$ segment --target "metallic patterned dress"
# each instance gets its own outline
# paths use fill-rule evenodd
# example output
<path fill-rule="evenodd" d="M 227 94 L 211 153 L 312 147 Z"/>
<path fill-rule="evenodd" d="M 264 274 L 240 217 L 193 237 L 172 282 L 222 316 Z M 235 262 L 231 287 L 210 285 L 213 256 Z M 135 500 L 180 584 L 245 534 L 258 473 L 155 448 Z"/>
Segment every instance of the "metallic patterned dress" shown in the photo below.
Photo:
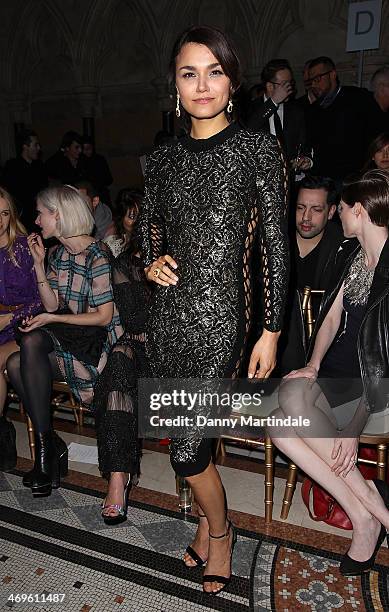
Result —
<path fill-rule="evenodd" d="M 179 280 L 176 286 L 163 287 L 157 284 L 152 300 L 148 323 L 147 351 L 154 376 L 168 378 L 226 378 L 239 375 L 252 319 L 252 293 L 251 270 L 253 258 L 261 259 L 263 294 L 263 326 L 270 331 L 280 331 L 287 288 L 289 255 L 288 251 L 285 166 L 276 140 L 268 134 L 245 131 L 237 124 L 230 124 L 227 128 L 208 139 L 197 140 L 188 136 L 160 147 L 147 159 L 145 199 L 139 222 L 141 247 L 146 267 L 163 254 L 170 254 L 178 264 L 176 272 Z"/>

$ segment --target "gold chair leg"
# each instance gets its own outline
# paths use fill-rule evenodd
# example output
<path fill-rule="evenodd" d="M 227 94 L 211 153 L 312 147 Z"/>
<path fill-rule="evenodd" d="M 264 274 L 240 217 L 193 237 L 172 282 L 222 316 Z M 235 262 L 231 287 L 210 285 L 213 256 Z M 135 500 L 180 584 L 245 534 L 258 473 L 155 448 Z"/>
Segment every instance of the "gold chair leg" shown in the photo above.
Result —
<path fill-rule="evenodd" d="M 265 523 L 268 524 L 272 522 L 273 501 L 274 479 L 274 450 L 272 442 L 270 437 L 266 437 L 265 440 Z"/>
<path fill-rule="evenodd" d="M 386 476 L 387 460 L 387 444 L 383 443 L 377 444 L 377 478 L 380 480 L 385 480 Z"/>
<path fill-rule="evenodd" d="M 29 416 L 27 415 L 26 414 L 27 420 L 27 427 L 28 437 L 30 449 L 31 458 L 34 462 L 35 460 L 35 445 L 34 430 L 32 422 Z"/>
<path fill-rule="evenodd" d="M 82 428 L 84 427 L 84 411 L 83 406 L 79 405 L 78 408 L 78 419 L 77 423 L 81 429 Z"/>
<path fill-rule="evenodd" d="M 219 437 L 216 448 L 215 455 L 216 460 L 218 460 L 220 455 L 221 458 L 225 458 L 226 457 L 225 444 L 223 439 Z"/>
<path fill-rule="evenodd" d="M 296 465 L 292 463 L 289 463 L 288 473 L 282 505 L 280 519 L 287 520 L 294 493 L 296 485 L 298 469 Z"/>
<path fill-rule="evenodd" d="M 77 404 L 74 399 L 73 395 L 71 393 L 70 396 L 70 401 L 72 408 L 75 421 L 77 426 L 81 425 L 80 424 L 79 414 L 79 408 Z"/>

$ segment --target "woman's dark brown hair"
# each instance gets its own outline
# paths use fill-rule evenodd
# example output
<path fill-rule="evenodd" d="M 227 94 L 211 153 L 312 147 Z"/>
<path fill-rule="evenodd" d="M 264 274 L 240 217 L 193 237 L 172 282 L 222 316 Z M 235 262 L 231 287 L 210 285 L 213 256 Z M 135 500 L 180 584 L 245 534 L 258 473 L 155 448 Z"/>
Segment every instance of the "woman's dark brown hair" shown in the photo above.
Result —
<path fill-rule="evenodd" d="M 127 214 L 128 211 L 134 211 L 138 217 L 143 199 L 143 194 L 140 190 L 129 188 L 124 188 L 119 191 L 115 202 L 114 211 L 114 220 L 116 231 L 119 236 L 122 236 L 126 233 L 123 224 L 123 219 Z M 135 228 L 135 222 L 134 224 L 134 230 L 130 237 L 128 247 L 132 253 L 136 253 L 138 250 L 138 243 Z"/>
<path fill-rule="evenodd" d="M 367 158 L 366 162 L 363 168 L 363 172 L 366 172 L 367 170 L 376 168 L 376 163 L 375 165 L 374 158 L 375 154 L 389 144 L 389 132 L 383 132 L 376 137 L 370 144 L 368 149 Z"/>
<path fill-rule="evenodd" d="M 366 172 L 358 178 L 353 178 L 345 182 L 342 193 L 342 199 L 348 206 L 353 207 L 356 202 L 360 202 L 368 214 L 372 223 L 381 227 L 389 227 L 389 172 L 383 170 L 375 169 Z"/>
<path fill-rule="evenodd" d="M 241 85 L 241 66 L 239 58 L 232 44 L 221 30 L 208 26 L 199 26 L 195 25 L 185 30 L 177 39 L 174 45 L 169 66 L 169 83 L 172 87 L 175 86 L 176 70 L 176 60 L 183 47 L 189 43 L 201 44 L 207 47 L 218 60 L 224 72 L 231 82 L 231 87 L 232 95 L 234 95 Z M 187 127 L 190 122 L 189 116 L 183 108 L 181 112 L 184 122 Z"/>

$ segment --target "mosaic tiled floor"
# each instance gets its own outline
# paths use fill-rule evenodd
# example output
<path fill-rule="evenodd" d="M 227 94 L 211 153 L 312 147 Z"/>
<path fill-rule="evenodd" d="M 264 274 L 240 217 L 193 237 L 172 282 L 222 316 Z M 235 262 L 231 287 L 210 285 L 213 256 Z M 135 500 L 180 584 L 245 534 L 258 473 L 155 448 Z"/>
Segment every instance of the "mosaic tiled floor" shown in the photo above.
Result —
<path fill-rule="evenodd" d="M 29 490 L 23 487 L 19 475 L 0 474 L 0 610 L 51 610 L 75 612 L 102 611 L 161 612 L 221 610 L 234 612 L 272 610 L 287 612 L 302 610 L 389 610 L 388 584 L 389 567 L 377 565 L 374 572 L 362 579 L 342 577 L 338 571 L 340 555 L 323 551 L 304 545 L 240 529 L 233 562 L 234 579 L 226 591 L 217 597 L 202 594 L 200 570 L 187 570 L 180 558 L 196 527 L 193 518 L 185 520 L 177 513 L 134 501 L 130 505 L 128 521 L 121 526 L 108 527 L 101 521 L 99 511 L 102 494 L 69 484 L 44 499 L 33 499 Z M 22 605 L 8 600 L 11 593 L 37 594 L 64 593 L 64 603 Z"/>

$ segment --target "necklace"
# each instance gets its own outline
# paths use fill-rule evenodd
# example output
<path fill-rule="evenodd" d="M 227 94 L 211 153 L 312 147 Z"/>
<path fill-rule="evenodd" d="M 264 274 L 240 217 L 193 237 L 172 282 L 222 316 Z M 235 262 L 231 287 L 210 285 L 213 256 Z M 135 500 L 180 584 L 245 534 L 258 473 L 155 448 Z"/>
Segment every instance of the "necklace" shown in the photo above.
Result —
<path fill-rule="evenodd" d="M 371 285 L 373 280 L 375 269 L 368 269 L 365 262 L 365 252 L 361 249 L 355 258 L 352 264 L 345 280 L 344 291 L 344 295 L 352 305 L 357 305 L 366 306 L 370 292 Z"/>

